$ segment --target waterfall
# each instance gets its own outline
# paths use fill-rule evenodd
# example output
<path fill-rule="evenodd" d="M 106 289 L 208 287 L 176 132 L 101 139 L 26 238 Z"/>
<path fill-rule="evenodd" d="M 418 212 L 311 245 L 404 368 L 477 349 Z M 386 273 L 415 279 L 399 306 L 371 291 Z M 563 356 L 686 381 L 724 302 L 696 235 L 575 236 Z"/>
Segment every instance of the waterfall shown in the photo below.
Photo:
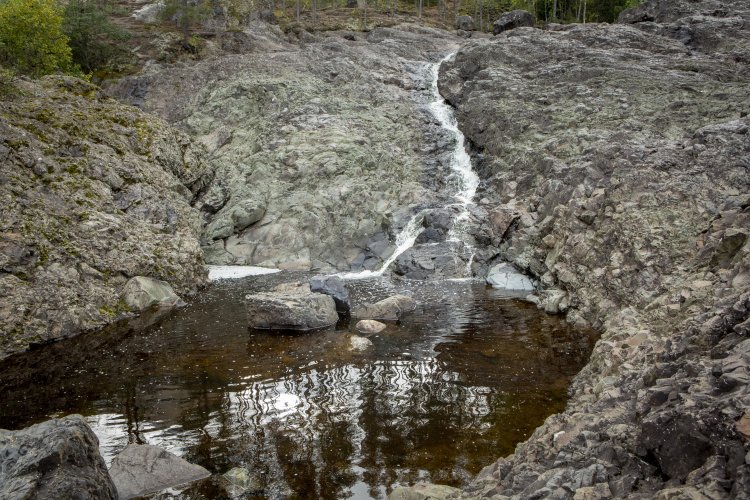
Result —
<path fill-rule="evenodd" d="M 455 51 L 429 67 L 431 100 L 429 104 L 429 110 L 443 128 L 449 132 L 455 140 L 455 146 L 450 157 L 450 167 L 452 171 L 447 180 L 448 185 L 456 202 L 449 205 L 461 207 L 461 211 L 454 221 L 453 226 L 448 236 L 450 241 L 462 241 L 462 236 L 465 231 L 464 225 L 469 218 L 469 206 L 472 202 L 479 184 L 479 177 L 473 170 L 470 157 L 465 148 L 465 137 L 458 127 L 453 108 L 440 95 L 438 87 L 439 68 L 443 62 L 451 60 L 455 56 Z M 396 237 L 396 248 L 393 253 L 378 270 L 344 273 L 338 275 L 345 279 L 359 279 L 371 277 L 382 276 L 393 262 L 402 254 L 413 246 L 419 234 L 423 231 L 422 222 L 425 215 L 433 209 L 424 209 L 413 216 Z M 469 261 L 469 270 L 473 259 L 474 255 L 469 246 L 465 246 L 470 249 Z"/>

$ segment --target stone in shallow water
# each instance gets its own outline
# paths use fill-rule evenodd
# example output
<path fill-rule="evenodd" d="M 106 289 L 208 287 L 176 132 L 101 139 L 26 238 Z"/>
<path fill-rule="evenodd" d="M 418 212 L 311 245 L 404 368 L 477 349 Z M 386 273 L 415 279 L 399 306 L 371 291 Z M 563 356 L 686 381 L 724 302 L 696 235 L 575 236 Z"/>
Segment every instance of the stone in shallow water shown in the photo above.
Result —
<path fill-rule="evenodd" d="M 447 486 L 428 483 L 423 483 L 410 487 L 399 487 L 394 489 L 392 493 L 388 496 L 388 500 L 447 500 L 457 498 L 461 492 L 459 489 Z"/>
<path fill-rule="evenodd" d="M 373 334 L 378 333 L 382 331 L 386 328 L 385 324 L 375 320 L 362 320 L 357 322 L 356 327 L 357 331 L 363 334 Z"/>
<path fill-rule="evenodd" d="M 157 446 L 130 444 L 114 458 L 110 470 L 110 474 L 118 492 L 120 500 L 124 500 L 157 492 L 170 487 L 184 485 L 210 476 L 209 471 L 202 467 L 192 464 Z"/>
<path fill-rule="evenodd" d="M 516 270 L 512 265 L 505 263 L 501 263 L 491 268 L 487 275 L 486 282 L 496 288 L 518 291 L 526 291 L 533 292 L 535 289 L 533 282 L 526 276 Z"/>
<path fill-rule="evenodd" d="M 117 499 L 117 493 L 99 451 L 97 438 L 80 415 L 70 415 L 63 418 L 49 420 L 18 431 L 0 430 L 0 499 L 59 499 L 66 498 L 89 499 Z"/>
<path fill-rule="evenodd" d="M 349 340 L 349 350 L 355 352 L 361 352 L 365 351 L 370 348 L 373 344 L 369 339 L 356 335 L 352 335 Z"/>
<path fill-rule="evenodd" d="M 182 301 L 175 293 L 167 282 L 162 281 L 142 276 L 138 276 L 129 280 L 124 287 L 121 297 L 125 304 L 133 311 L 142 311 L 152 306 L 167 307 L 171 307 L 181 305 Z"/>
<path fill-rule="evenodd" d="M 246 295 L 246 305 L 249 327 L 259 329 L 286 330 L 293 330 L 304 331 L 328 327 L 333 325 L 339 320 L 334 299 L 327 295 L 312 292 L 307 284 L 285 284 L 277 287 L 272 291 Z"/>
<path fill-rule="evenodd" d="M 233 498 L 243 497 L 245 493 L 249 493 L 259 491 L 263 489 L 261 481 L 246 468 L 242 467 L 235 467 L 222 475 L 222 480 L 223 486 L 229 495 Z"/>
<path fill-rule="evenodd" d="M 352 314 L 355 317 L 363 319 L 374 319 L 394 321 L 399 320 L 404 313 L 410 312 L 416 309 L 416 301 L 411 297 L 403 295 L 394 295 L 373 304 L 364 304 L 355 308 Z"/>

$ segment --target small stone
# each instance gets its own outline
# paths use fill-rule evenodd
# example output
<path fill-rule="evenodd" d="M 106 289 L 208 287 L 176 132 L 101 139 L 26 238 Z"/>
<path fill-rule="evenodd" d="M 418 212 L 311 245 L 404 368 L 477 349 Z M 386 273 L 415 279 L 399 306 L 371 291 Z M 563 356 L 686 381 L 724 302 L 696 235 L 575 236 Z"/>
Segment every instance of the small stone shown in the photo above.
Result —
<path fill-rule="evenodd" d="M 744 414 L 736 424 L 736 428 L 739 434 L 744 438 L 750 442 L 750 410 Z"/>
<path fill-rule="evenodd" d="M 138 276 L 129 280 L 126 284 L 121 295 L 123 302 L 129 307 L 131 311 L 138 312 L 142 311 L 152 306 L 165 307 L 174 307 L 182 304 L 181 300 L 175 293 L 169 284 L 163 281 L 142 276 Z"/>
<path fill-rule="evenodd" d="M 386 328 L 385 324 L 375 320 L 361 320 L 357 322 L 356 327 L 357 331 L 363 334 L 374 334 L 378 333 L 382 331 Z"/>
<path fill-rule="evenodd" d="M 372 347 L 373 343 L 368 339 L 360 336 L 352 335 L 350 338 L 349 350 L 355 352 L 363 352 Z"/>

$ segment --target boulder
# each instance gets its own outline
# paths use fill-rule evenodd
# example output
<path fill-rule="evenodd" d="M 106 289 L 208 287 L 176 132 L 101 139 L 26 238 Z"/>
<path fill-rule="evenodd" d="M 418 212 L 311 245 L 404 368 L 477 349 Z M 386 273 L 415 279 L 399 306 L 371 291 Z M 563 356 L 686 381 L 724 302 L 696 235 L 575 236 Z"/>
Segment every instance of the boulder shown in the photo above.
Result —
<path fill-rule="evenodd" d="M 80 415 L 71 415 L 63 418 L 49 420 L 18 431 L 0 430 L 0 498 L 15 499 L 56 499 L 65 498 L 88 499 L 117 499 L 117 492 L 99 451 L 97 438 Z"/>
<path fill-rule="evenodd" d="M 396 321 L 400 319 L 404 313 L 410 312 L 416 309 L 416 301 L 411 297 L 403 295 L 394 295 L 373 304 L 364 304 L 357 307 L 353 310 L 352 316 L 363 319 L 374 319 Z"/>
<path fill-rule="evenodd" d="M 175 293 L 169 284 L 163 281 L 158 280 L 142 276 L 138 276 L 129 280 L 126 284 L 121 295 L 123 302 L 133 311 L 137 312 L 142 311 L 152 306 L 165 307 L 171 307 L 181 305 L 182 301 Z"/>
<path fill-rule="evenodd" d="M 508 263 L 502 263 L 492 267 L 489 271 L 486 278 L 486 282 L 496 288 L 514 291 L 524 291 L 531 292 L 535 291 L 535 287 L 532 281 L 525 275 L 521 273 Z"/>
<path fill-rule="evenodd" d="M 520 27 L 534 27 L 534 17 L 530 12 L 523 10 L 514 10 L 504 14 L 493 23 L 493 34 L 497 35 L 503 32 L 511 30 Z"/>
<path fill-rule="evenodd" d="M 110 468 L 110 474 L 115 485 L 120 500 L 125 500 L 155 493 L 164 489 L 187 484 L 210 476 L 210 472 L 203 467 L 190 463 L 179 457 L 157 446 L 131 444 L 115 457 Z"/>
<path fill-rule="evenodd" d="M 357 322 L 356 327 L 357 331 L 363 334 L 374 334 L 378 333 L 382 331 L 386 328 L 385 324 L 378 321 L 372 320 L 361 320 Z"/>
<path fill-rule="evenodd" d="M 475 27 L 473 19 L 471 16 L 464 15 L 456 17 L 456 29 L 464 31 L 474 31 Z"/>
<path fill-rule="evenodd" d="M 336 276 L 315 276 L 310 281 L 310 291 L 331 296 L 336 304 L 336 309 L 338 313 L 349 314 L 351 307 L 348 290 L 343 280 Z"/>
<path fill-rule="evenodd" d="M 339 320 L 334 299 L 328 295 L 312 292 L 307 284 L 285 284 L 277 287 L 272 291 L 246 295 L 246 304 L 249 327 L 257 329 L 288 330 L 304 331 L 328 327 L 333 325 Z"/>

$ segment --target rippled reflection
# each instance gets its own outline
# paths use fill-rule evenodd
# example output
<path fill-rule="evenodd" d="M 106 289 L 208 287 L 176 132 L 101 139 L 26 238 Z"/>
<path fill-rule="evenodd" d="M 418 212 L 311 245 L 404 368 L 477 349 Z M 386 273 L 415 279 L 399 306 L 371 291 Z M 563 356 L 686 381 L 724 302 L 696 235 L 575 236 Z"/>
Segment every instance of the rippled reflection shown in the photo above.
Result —
<path fill-rule="evenodd" d="M 237 465 L 250 469 L 260 485 L 256 498 L 380 498 L 393 483 L 407 484 L 424 479 L 457 486 L 497 457 L 508 453 L 551 413 L 563 409 L 568 380 L 585 363 L 594 338 L 588 333 L 577 332 L 526 304 L 496 297 L 493 291 L 475 283 L 395 284 L 382 280 L 354 283 L 352 293 L 357 300 L 374 300 L 408 287 L 423 306 L 399 324 L 392 324 L 382 333 L 369 339 L 375 344 L 367 355 L 349 353 L 346 323 L 333 330 L 306 335 L 277 335 L 247 332 L 241 299 L 249 289 L 261 289 L 291 277 L 280 275 L 217 285 L 191 306 L 141 333 L 120 329 L 78 338 L 11 359 L 0 367 L 0 392 L 7 403 L 0 414 L 0 427 L 18 428 L 52 415 L 83 412 L 99 437 L 107 461 L 130 441 L 160 445 L 219 474 Z M 211 480 L 182 492 L 189 498 L 211 498 L 223 495 L 217 480 Z"/>

